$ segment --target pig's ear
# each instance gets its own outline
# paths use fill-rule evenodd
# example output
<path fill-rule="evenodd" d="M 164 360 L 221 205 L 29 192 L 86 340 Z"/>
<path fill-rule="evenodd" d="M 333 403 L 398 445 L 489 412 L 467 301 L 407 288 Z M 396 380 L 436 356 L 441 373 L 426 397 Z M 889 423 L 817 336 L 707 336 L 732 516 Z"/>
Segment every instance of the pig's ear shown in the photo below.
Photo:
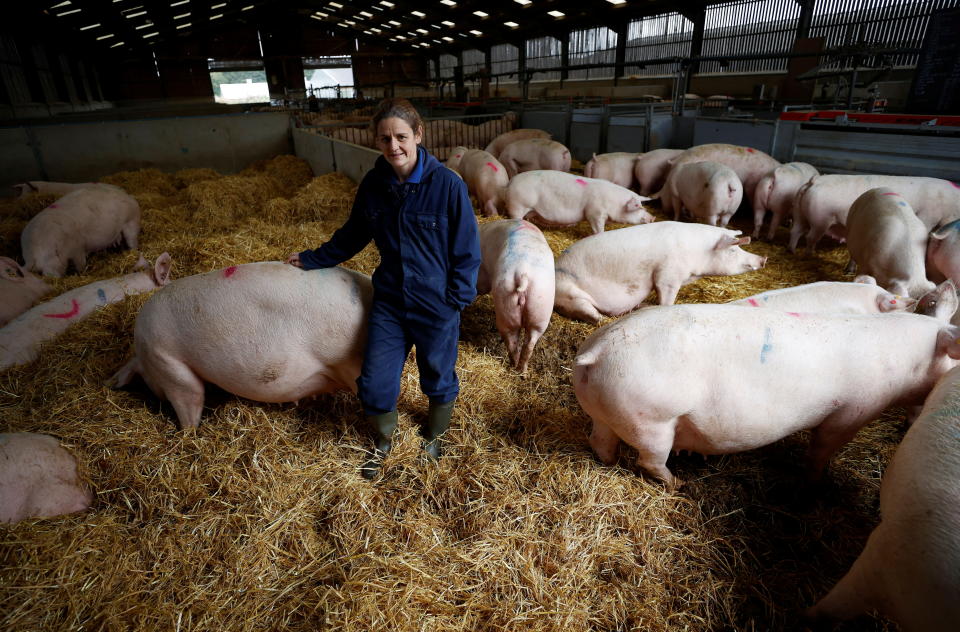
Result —
<path fill-rule="evenodd" d="M 7 257 L 0 257 L 0 279 L 13 282 L 23 282 L 25 276 L 22 267 L 15 261 Z"/>
<path fill-rule="evenodd" d="M 950 325 L 940 330 L 938 334 L 937 345 L 938 352 L 946 353 L 951 359 L 960 360 L 960 327 Z"/>
<path fill-rule="evenodd" d="M 154 266 L 154 279 L 157 285 L 161 287 L 169 283 L 172 264 L 171 256 L 167 252 L 163 252 L 157 259 Z"/>
<path fill-rule="evenodd" d="M 870 285 L 877 285 L 876 279 L 870 275 L 862 274 L 855 277 L 853 282 L 858 283 Z"/>
<path fill-rule="evenodd" d="M 949 321 L 960 306 L 960 298 L 958 298 L 956 287 L 952 280 L 949 279 L 938 285 L 935 291 L 939 294 L 938 307 L 939 305 L 938 313 L 945 314 L 944 320 Z"/>

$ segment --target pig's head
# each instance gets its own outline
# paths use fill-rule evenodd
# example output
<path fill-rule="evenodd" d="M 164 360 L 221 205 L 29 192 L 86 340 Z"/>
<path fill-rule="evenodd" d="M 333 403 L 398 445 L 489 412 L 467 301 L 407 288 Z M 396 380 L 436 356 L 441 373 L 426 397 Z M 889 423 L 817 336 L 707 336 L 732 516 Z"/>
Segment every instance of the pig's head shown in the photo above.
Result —
<path fill-rule="evenodd" d="M 639 194 L 631 194 L 624 205 L 622 211 L 622 223 L 643 224 L 652 222 L 656 219 L 643 207 L 643 202 L 651 200 L 651 198 L 638 195 Z"/>
<path fill-rule="evenodd" d="M 17 198 L 22 198 L 30 194 L 38 191 L 37 187 L 30 182 L 25 182 L 17 184 L 12 187 L 17 193 Z"/>
<path fill-rule="evenodd" d="M 956 220 L 941 227 L 929 235 L 926 253 L 926 266 L 928 270 L 932 270 L 940 273 L 942 278 L 950 278 L 960 281 L 960 220 Z"/>
<path fill-rule="evenodd" d="M 51 288 L 40 279 L 25 269 L 12 259 L 5 257 L 0 257 L 0 287 L 4 296 L 16 295 L 29 298 L 30 302 L 49 292 Z"/>
<path fill-rule="evenodd" d="M 934 317 L 944 322 L 949 322 L 960 305 L 960 299 L 957 295 L 956 287 L 950 279 L 942 283 L 919 299 L 914 310 L 915 313 Z"/>
<path fill-rule="evenodd" d="M 749 244 L 752 239 L 748 236 L 739 237 L 739 231 L 730 231 L 722 235 L 714 245 L 709 274 L 721 274 L 732 275 L 762 269 L 765 265 L 767 258 L 743 250 L 740 246 Z"/>

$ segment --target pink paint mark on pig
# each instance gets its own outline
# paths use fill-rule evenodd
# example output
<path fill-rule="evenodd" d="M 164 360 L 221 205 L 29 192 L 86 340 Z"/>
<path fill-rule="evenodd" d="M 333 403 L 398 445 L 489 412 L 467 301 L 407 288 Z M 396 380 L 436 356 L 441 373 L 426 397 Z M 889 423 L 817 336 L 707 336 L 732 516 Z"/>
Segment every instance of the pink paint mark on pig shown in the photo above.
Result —
<path fill-rule="evenodd" d="M 55 203 L 50 205 L 49 204 L 48 208 L 58 208 L 58 205 Z"/>
<path fill-rule="evenodd" d="M 890 299 L 889 303 L 892 305 L 896 305 L 897 304 L 897 300 L 895 299 Z"/>
<path fill-rule="evenodd" d="M 899 196 L 899 194 L 894 192 L 886 192 L 881 195 L 885 196 Z"/>
<path fill-rule="evenodd" d="M 229 278 L 236 272 L 238 267 L 236 266 L 230 266 L 223 271 L 224 278 Z"/>
<path fill-rule="evenodd" d="M 490 168 L 494 170 L 494 172 L 498 172 L 499 170 L 497 166 L 490 162 L 487 162 L 486 165 L 490 167 Z"/>
<path fill-rule="evenodd" d="M 583 187 L 587 187 L 589 185 L 588 184 L 585 180 L 578 178 L 576 180 L 577 184 L 578 184 Z"/>
<path fill-rule="evenodd" d="M 750 153 L 754 153 L 755 151 L 753 148 L 749 148 L 748 146 L 747 151 Z"/>
<path fill-rule="evenodd" d="M 796 312 L 785 312 L 789 315 L 794 317 L 799 318 L 801 317 L 801 314 Z"/>
<path fill-rule="evenodd" d="M 951 182 L 951 185 L 956 188 L 960 189 L 960 184 L 953 182 Z"/>
<path fill-rule="evenodd" d="M 748 304 L 755 307 L 759 307 L 759 304 L 755 299 L 751 298 L 749 299 L 748 300 Z"/>
<path fill-rule="evenodd" d="M 44 314 L 45 317 L 51 318 L 55 318 L 64 319 L 71 318 L 79 313 L 79 305 L 77 299 L 72 299 L 72 309 L 68 312 L 56 314 Z"/>

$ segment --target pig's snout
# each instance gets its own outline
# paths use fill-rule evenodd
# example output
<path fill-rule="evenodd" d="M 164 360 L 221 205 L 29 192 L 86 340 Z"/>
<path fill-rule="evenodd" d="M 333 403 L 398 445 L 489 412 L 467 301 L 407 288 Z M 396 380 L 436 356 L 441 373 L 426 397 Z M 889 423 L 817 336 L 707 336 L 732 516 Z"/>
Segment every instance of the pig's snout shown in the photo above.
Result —
<path fill-rule="evenodd" d="M 765 267 L 767 260 L 767 256 L 760 257 L 758 256 L 752 260 L 752 262 L 748 263 L 747 268 L 749 270 L 759 270 Z"/>

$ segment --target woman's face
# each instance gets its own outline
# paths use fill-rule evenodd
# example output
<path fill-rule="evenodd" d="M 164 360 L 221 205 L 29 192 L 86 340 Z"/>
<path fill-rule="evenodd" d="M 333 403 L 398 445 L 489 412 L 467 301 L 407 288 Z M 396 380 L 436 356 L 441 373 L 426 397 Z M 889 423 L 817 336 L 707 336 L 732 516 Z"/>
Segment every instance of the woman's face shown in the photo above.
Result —
<path fill-rule="evenodd" d="M 378 147 L 399 176 L 405 177 L 410 175 L 415 167 L 417 156 L 417 146 L 421 141 L 421 134 L 415 132 L 407 122 L 400 118 L 392 117 L 380 121 L 377 128 L 376 143 Z"/>

